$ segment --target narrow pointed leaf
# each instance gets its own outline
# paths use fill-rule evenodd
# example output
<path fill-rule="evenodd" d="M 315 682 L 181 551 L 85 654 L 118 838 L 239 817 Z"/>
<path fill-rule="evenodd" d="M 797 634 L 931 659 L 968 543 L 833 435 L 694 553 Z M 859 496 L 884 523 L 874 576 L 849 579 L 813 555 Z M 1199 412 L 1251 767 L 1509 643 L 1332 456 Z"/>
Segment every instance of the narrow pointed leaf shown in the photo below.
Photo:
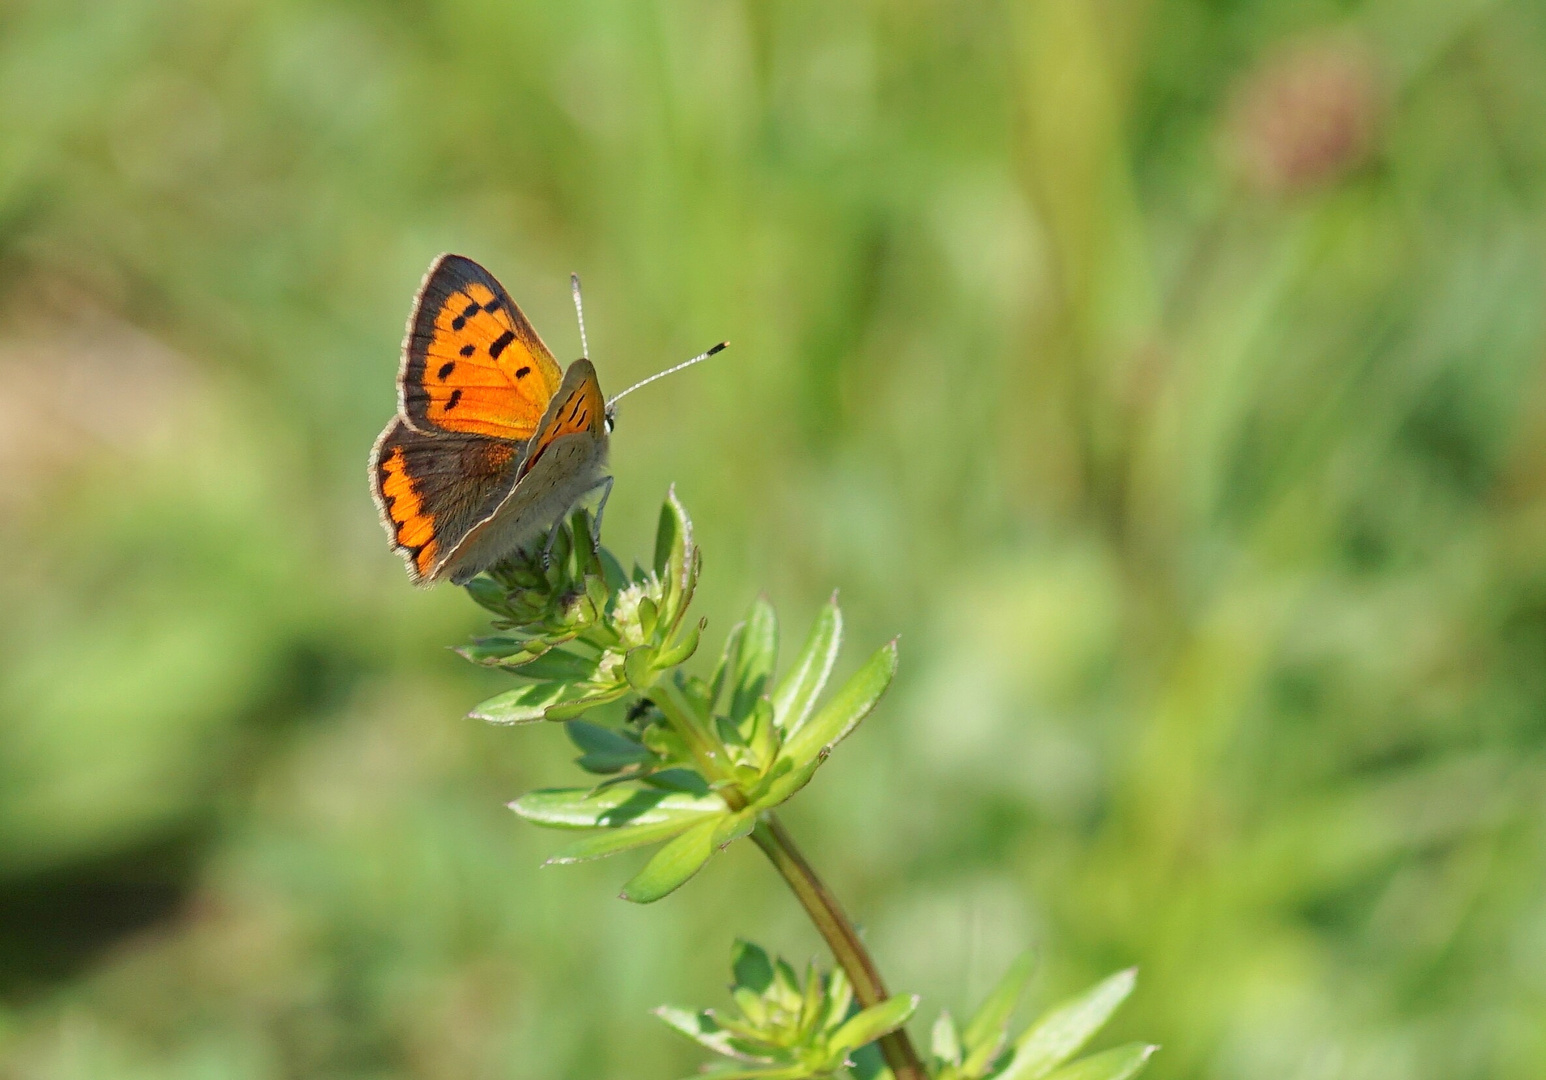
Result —
<path fill-rule="evenodd" d="M 700 624 L 694 626 L 668 647 L 661 650 L 654 659 L 653 666 L 658 670 L 664 670 L 675 667 L 683 663 L 693 655 L 699 646 L 702 626 Z"/>
<path fill-rule="evenodd" d="M 736 986 L 748 989 L 757 994 L 763 993 L 773 983 L 773 963 L 766 951 L 758 945 L 738 938 L 733 946 L 732 967 Z"/>
<path fill-rule="evenodd" d="M 563 649 L 550 649 L 521 665 L 518 673 L 524 677 L 545 681 L 579 682 L 592 678 L 596 673 L 599 662 L 598 658 L 580 656 Z"/>
<path fill-rule="evenodd" d="M 719 701 L 729 680 L 729 676 L 734 667 L 736 659 L 739 654 L 740 642 L 747 625 L 741 622 L 732 627 L 728 634 L 719 660 L 710 681 L 710 707 L 716 710 L 719 706 Z"/>
<path fill-rule="evenodd" d="M 810 720 L 786 742 L 783 753 L 798 765 L 804 765 L 835 746 L 870 712 L 888 687 L 896 671 L 897 661 L 896 642 L 892 641 L 878 650 Z"/>
<path fill-rule="evenodd" d="M 664 579 L 668 566 L 674 561 L 680 566 L 690 542 L 691 524 L 676 495 L 673 484 L 662 507 L 658 525 L 653 562 L 655 573 Z"/>
<path fill-rule="evenodd" d="M 703 1012 L 696 1013 L 670 1006 L 660 1006 L 653 1010 L 654 1014 L 673 1029 L 698 1044 L 714 1052 L 733 1057 L 746 1058 L 732 1046 L 733 1033 L 721 1027 L 710 1014 Z"/>
<path fill-rule="evenodd" d="M 969 1057 L 974 1057 L 983 1046 L 991 1046 L 993 1054 L 1001 1047 L 1007 1023 L 1034 969 L 1034 955 L 1028 952 L 1021 955 L 1012 965 L 969 1022 L 961 1037 Z"/>
<path fill-rule="evenodd" d="M 786 801 L 808 784 L 826 757 L 824 751 L 814 760 L 798 768 L 787 758 L 779 759 L 764 786 L 753 794 L 753 806 L 759 810 L 770 810 Z"/>
<path fill-rule="evenodd" d="M 628 693 L 629 687 L 625 684 L 619 684 L 609 688 L 597 689 L 590 687 L 571 687 L 563 699 L 547 707 L 543 717 L 550 721 L 571 721 L 593 708 L 619 699 Z M 570 696 L 576 690 L 582 691 L 575 696 Z"/>
<path fill-rule="evenodd" d="M 569 688 L 567 683 L 543 682 L 522 686 L 489 699 L 479 704 L 469 713 L 469 717 L 497 724 L 521 724 L 545 720 L 547 708 L 563 699 Z"/>
<path fill-rule="evenodd" d="M 657 790 L 612 787 L 598 792 L 588 788 L 536 790 L 509 804 L 518 815 L 541 826 L 556 828 L 599 828 L 677 822 L 692 824 L 724 814 L 727 808 L 718 796 L 699 797 Z"/>
<path fill-rule="evenodd" d="M 545 861 L 545 865 L 565 865 L 602 858 L 610 855 L 670 840 L 693 826 L 692 819 L 684 819 L 657 823 L 598 829 L 562 847 Z"/>
<path fill-rule="evenodd" d="M 614 591 L 619 591 L 627 586 L 629 580 L 627 574 L 615 557 L 607 548 L 602 547 L 599 554 L 603 579 L 608 588 Z"/>
<path fill-rule="evenodd" d="M 765 597 L 759 595 L 748 614 L 731 675 L 731 698 L 729 712 L 731 720 L 737 724 L 749 714 L 756 700 L 768 691 L 776 659 L 778 632 L 776 614 Z"/>
<path fill-rule="evenodd" d="M 508 611 L 506 590 L 490 578 L 479 576 L 468 582 L 464 587 L 471 598 L 480 606 L 497 615 L 505 615 Z"/>
<path fill-rule="evenodd" d="M 1017 1039 L 1012 1061 L 1000 1076 L 999 1080 L 1040 1080 L 1077 1053 L 1104 1024 L 1135 986 L 1136 970 L 1131 968 L 1111 976 L 1094 987 L 1054 1008 L 1037 1021 Z"/>
<path fill-rule="evenodd" d="M 831 1036 L 829 1043 L 834 1049 L 841 1048 L 845 1053 L 875 1040 L 901 1027 L 911 1016 L 917 1006 L 919 999 L 917 995 L 897 995 L 877 1005 L 862 1011 L 842 1024 Z"/>
<path fill-rule="evenodd" d="M 756 811 L 749 808 L 742 811 L 726 815 L 721 821 L 712 839 L 713 847 L 722 849 L 731 843 L 750 834 L 756 823 Z"/>
<path fill-rule="evenodd" d="M 931 1030 L 931 1052 L 936 1060 L 944 1064 L 957 1065 L 961 1060 L 961 1041 L 953 1019 L 948 1011 L 942 1011 L 936 1020 Z"/>
<path fill-rule="evenodd" d="M 565 724 L 566 732 L 573 743 L 585 753 L 576 761 L 582 768 L 594 773 L 604 774 L 615 773 L 628 766 L 649 761 L 654 755 L 630 732 L 617 730 L 580 720 L 572 720 Z"/>
<path fill-rule="evenodd" d="M 1142 1070 L 1159 1046 L 1149 1044 L 1133 1043 L 1096 1054 L 1061 1068 L 1051 1075 L 1047 1080 L 1128 1080 Z"/>
<path fill-rule="evenodd" d="M 706 1067 L 694 1080 L 810 1080 L 814 1076 L 826 1077 L 831 1070 L 814 1075 L 804 1064 L 782 1066 L 749 1066 L 745 1067 L 737 1066 L 723 1067 L 715 1064 Z"/>
<path fill-rule="evenodd" d="M 668 843 L 650 859 L 649 863 L 625 885 L 622 894 L 624 899 L 641 904 L 654 902 L 673 892 L 698 872 L 715 850 L 713 840 L 719 821 L 714 817 L 696 824 Z"/>
<path fill-rule="evenodd" d="M 840 648 L 842 633 L 842 616 L 834 596 L 820 611 L 808 639 L 790 671 L 785 675 L 772 696 L 775 724 L 784 731 L 786 738 L 804 725 L 829 677 Z"/>

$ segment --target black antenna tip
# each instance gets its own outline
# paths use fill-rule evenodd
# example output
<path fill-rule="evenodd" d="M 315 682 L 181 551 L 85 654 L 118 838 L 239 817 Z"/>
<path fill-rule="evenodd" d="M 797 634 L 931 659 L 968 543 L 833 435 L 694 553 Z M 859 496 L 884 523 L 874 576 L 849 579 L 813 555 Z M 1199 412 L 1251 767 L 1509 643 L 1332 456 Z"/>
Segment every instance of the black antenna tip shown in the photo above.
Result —
<path fill-rule="evenodd" d="M 717 344 L 711 348 L 704 354 L 706 358 L 714 355 L 725 349 L 729 345 L 729 341 L 724 341 Z"/>

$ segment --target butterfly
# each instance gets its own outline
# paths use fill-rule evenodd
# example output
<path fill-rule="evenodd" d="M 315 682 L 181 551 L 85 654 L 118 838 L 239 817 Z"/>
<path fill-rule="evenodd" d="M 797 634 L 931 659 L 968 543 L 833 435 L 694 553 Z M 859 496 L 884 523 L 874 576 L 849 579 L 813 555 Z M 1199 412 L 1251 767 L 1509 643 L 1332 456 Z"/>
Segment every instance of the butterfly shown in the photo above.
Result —
<path fill-rule="evenodd" d="M 564 370 L 495 276 L 469 258 L 449 253 L 432 262 L 415 299 L 401 353 L 397 413 L 374 443 L 369 462 L 371 490 L 385 530 L 416 585 L 427 586 L 445 578 L 462 585 L 547 532 L 544 560 L 568 511 L 594 492 L 600 492 L 593 535 L 599 545 L 600 522 L 613 483 L 606 464 L 617 400 L 645 384 L 717 353 L 727 342 L 630 387 L 609 401 L 603 398 L 593 364 L 583 355 Z M 584 352 L 588 354 L 578 278 L 571 278 Z"/>

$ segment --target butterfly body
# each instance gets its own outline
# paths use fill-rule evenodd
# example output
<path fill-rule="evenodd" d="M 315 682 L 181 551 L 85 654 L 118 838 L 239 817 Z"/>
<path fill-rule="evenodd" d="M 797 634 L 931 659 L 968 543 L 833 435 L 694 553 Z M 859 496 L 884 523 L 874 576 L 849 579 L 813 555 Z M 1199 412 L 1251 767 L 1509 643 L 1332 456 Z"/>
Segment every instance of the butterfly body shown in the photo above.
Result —
<path fill-rule="evenodd" d="M 542 535 L 590 492 L 604 485 L 611 417 L 589 359 L 578 359 L 564 372 L 510 297 L 491 274 L 465 256 L 445 255 L 435 261 L 421 286 L 408 327 L 398 381 L 398 412 L 375 443 L 370 458 L 370 485 L 383 525 L 416 584 L 427 585 L 446 578 L 460 585 Z"/>

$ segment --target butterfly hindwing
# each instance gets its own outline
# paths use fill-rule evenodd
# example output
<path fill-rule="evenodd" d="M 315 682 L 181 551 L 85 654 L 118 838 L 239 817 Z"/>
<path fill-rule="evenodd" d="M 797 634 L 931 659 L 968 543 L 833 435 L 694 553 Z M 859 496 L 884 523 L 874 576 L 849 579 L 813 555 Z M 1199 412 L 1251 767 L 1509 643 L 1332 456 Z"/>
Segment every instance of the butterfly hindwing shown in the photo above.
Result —
<path fill-rule="evenodd" d="M 538 334 L 495 278 L 473 260 L 450 254 L 438 258 L 424 279 L 410 319 L 399 380 L 401 417 L 417 432 L 450 432 L 480 435 L 507 440 L 527 440 L 535 432 L 561 382 L 561 370 Z"/>
<path fill-rule="evenodd" d="M 397 417 L 384 430 L 371 455 L 371 488 L 395 550 L 403 555 L 415 584 L 427 584 L 436 579 L 452 554 L 467 534 L 496 510 L 513 489 L 525 448 L 522 442 L 462 433 L 424 434 L 409 427 Z"/>

